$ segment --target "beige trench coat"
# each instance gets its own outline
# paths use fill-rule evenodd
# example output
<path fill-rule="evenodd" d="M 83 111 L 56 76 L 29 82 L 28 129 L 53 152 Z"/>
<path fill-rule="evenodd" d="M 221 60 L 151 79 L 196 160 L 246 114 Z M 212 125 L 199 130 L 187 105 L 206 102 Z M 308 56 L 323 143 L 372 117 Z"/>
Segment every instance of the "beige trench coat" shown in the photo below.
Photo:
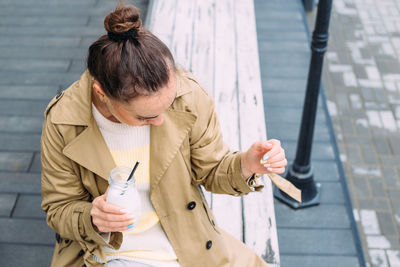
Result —
<path fill-rule="evenodd" d="M 182 267 L 227 266 L 267 266 L 249 249 L 216 226 L 214 218 L 199 188 L 199 183 L 209 191 L 234 195 L 244 195 L 251 191 L 241 175 L 240 153 L 231 153 L 223 142 L 211 97 L 204 91 L 188 72 L 177 70 L 177 97 L 174 103 L 164 114 L 164 122 L 161 126 L 151 127 L 151 143 L 150 198 L 161 224 L 173 247 Z M 92 226 L 90 212 L 93 199 L 105 193 L 108 185 L 107 179 L 110 172 L 115 166 L 112 157 L 92 115 L 91 106 L 91 78 L 87 70 L 78 81 L 51 101 L 46 110 L 41 142 L 42 178 L 42 208 L 47 214 L 47 223 L 57 234 L 57 241 L 51 266 L 103 266 L 92 259 L 94 254 L 105 262 L 104 245 L 118 250 L 122 241 L 122 234 L 118 232 L 112 233 L 110 242 L 106 243 Z M 196 206 L 193 210 L 188 209 L 189 202 L 195 202 Z"/>

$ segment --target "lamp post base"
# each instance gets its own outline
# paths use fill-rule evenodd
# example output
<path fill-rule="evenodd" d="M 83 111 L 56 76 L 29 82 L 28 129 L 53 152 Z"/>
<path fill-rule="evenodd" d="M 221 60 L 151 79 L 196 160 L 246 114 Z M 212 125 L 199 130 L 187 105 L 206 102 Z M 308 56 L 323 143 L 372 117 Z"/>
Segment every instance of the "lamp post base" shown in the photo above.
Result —
<path fill-rule="evenodd" d="M 299 189 L 303 192 L 301 193 L 302 197 L 302 202 L 298 202 L 277 188 L 274 188 L 274 197 L 280 201 L 294 209 L 299 209 L 319 205 L 320 203 L 321 183 L 315 183 L 313 177 L 313 172 L 311 167 L 309 172 L 305 174 L 300 173 L 293 171 L 293 164 L 289 169 L 287 176 L 286 174 L 286 179 L 295 185 Z"/>

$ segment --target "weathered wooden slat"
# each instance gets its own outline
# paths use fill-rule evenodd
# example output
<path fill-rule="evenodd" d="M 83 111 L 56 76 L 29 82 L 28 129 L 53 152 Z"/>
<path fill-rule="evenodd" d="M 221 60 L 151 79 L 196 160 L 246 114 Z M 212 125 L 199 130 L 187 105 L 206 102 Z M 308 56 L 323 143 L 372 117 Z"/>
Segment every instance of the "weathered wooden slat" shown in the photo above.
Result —
<path fill-rule="evenodd" d="M 170 48 L 171 48 L 172 39 L 172 35 L 174 31 L 175 23 L 176 10 L 177 0 L 160 1 L 156 0 L 150 0 L 149 11 L 147 17 L 146 24 L 145 24 L 148 29 L 161 40 Z"/>
<path fill-rule="evenodd" d="M 225 140 L 232 150 L 246 150 L 254 141 L 266 139 L 261 83 L 258 58 L 254 9 L 253 0 L 150 0 L 150 4 L 147 27 L 169 46 L 178 63 L 191 70 L 202 85 L 208 90 L 215 100 L 215 108 L 220 120 L 221 129 Z M 270 180 L 266 178 L 263 192 L 250 194 L 242 199 L 229 196 L 206 193 L 206 198 L 212 208 L 219 226 L 232 234 L 239 239 L 243 240 L 260 255 L 267 259 L 271 266 L 279 266 L 279 253 Z"/>
<path fill-rule="evenodd" d="M 240 142 L 242 150 L 246 150 L 256 141 L 266 140 L 267 135 L 266 131 L 264 113 L 261 81 L 254 10 L 254 5 L 252 0 L 235 1 L 235 19 L 236 39 L 237 67 L 239 98 L 238 106 L 240 123 Z M 266 176 L 264 180 L 265 187 L 262 192 L 250 194 L 243 198 L 244 226 L 244 232 L 245 242 L 255 250 L 260 255 L 265 255 L 269 263 L 279 266 L 279 256 L 277 235 L 271 183 Z"/>
<path fill-rule="evenodd" d="M 221 129 L 225 141 L 233 151 L 239 150 L 239 133 L 237 101 L 236 66 L 235 52 L 236 50 L 235 35 L 231 28 L 234 24 L 234 17 L 233 0 L 226 0 L 224 1 L 215 1 L 216 14 L 215 15 L 215 57 L 214 98 L 216 107 L 216 111 L 220 120 Z M 242 207 L 240 198 L 224 195 L 219 195 L 213 194 L 212 208 L 219 226 L 239 239 L 243 239 L 242 226 Z"/>
<path fill-rule="evenodd" d="M 197 1 L 197 5 L 194 16 L 193 39 L 192 59 L 190 68 L 193 73 L 200 83 L 210 94 L 214 96 L 214 42 L 213 42 L 215 35 L 214 27 L 215 15 L 215 0 L 203 0 Z"/>
<path fill-rule="evenodd" d="M 209 40 L 214 40 L 214 31 L 215 9 L 214 0 L 202 0 L 197 2 L 194 14 L 193 32 L 192 30 L 193 37 L 191 61 L 189 69 L 190 69 L 203 87 L 212 95 L 214 94 L 214 42 Z M 203 191 L 204 195 L 209 205 L 212 206 L 212 194 L 204 189 Z"/>
<path fill-rule="evenodd" d="M 177 4 L 176 9 L 175 21 L 173 30 L 171 46 L 171 51 L 177 64 L 182 66 L 187 69 L 189 69 L 192 55 L 193 28 L 194 20 L 194 14 L 196 6 L 196 1 L 186 1 L 178 0 Z"/>

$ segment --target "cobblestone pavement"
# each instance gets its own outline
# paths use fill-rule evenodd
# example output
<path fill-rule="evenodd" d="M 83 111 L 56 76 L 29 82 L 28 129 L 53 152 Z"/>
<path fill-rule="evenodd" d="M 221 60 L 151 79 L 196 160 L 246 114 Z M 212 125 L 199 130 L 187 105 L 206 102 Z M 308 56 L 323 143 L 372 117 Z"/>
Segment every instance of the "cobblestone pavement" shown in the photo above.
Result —
<path fill-rule="evenodd" d="M 84 62 L 89 44 L 105 32 L 103 25 L 104 16 L 115 7 L 117 0 L 73 0 L 69 1 L 55 0 L 0 0 L 0 266 L 12 267 L 29 266 L 49 266 L 55 241 L 54 232 L 46 225 L 44 212 L 40 208 L 40 136 L 44 110 L 47 104 L 59 91 L 64 89 L 72 82 L 78 79 L 84 67 Z M 142 9 L 144 17 L 146 15 L 148 0 L 131 1 Z"/>
<path fill-rule="evenodd" d="M 329 110 L 334 126 L 341 157 L 353 203 L 354 213 L 361 235 L 364 251 L 370 266 L 400 266 L 400 0 L 335 0 L 332 12 L 329 46 L 326 59 L 323 82 Z M 314 21 L 314 14 L 308 14 L 309 21 Z"/>

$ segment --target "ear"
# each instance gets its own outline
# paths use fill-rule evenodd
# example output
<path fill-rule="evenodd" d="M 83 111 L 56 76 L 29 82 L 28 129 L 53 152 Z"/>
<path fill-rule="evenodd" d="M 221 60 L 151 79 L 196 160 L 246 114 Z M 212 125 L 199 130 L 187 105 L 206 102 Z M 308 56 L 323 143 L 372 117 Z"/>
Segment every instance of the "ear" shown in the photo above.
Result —
<path fill-rule="evenodd" d="M 96 94 L 99 98 L 100 100 L 104 100 L 101 102 L 104 102 L 105 96 L 106 96 L 102 88 L 98 82 L 94 81 L 93 85 L 93 89 Z"/>

